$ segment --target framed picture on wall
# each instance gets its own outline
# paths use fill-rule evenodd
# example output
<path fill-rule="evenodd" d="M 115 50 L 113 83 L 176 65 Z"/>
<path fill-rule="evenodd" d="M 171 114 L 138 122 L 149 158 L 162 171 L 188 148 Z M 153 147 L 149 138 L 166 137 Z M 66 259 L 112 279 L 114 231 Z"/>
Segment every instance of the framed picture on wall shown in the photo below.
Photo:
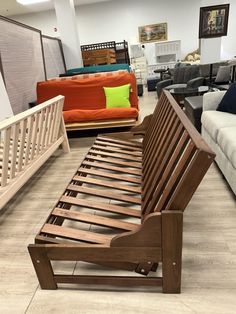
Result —
<path fill-rule="evenodd" d="M 154 24 L 150 25 L 142 26 L 139 27 L 139 39 L 140 43 L 145 43 L 152 42 L 163 41 L 167 40 L 167 23 L 161 23 L 157 24 Z"/>
<path fill-rule="evenodd" d="M 225 4 L 221 5 L 217 5 L 205 7 L 201 7 L 200 10 L 199 31 L 199 38 L 206 38 L 217 37 L 226 36 L 227 34 L 228 23 L 229 9 L 230 4 Z"/>

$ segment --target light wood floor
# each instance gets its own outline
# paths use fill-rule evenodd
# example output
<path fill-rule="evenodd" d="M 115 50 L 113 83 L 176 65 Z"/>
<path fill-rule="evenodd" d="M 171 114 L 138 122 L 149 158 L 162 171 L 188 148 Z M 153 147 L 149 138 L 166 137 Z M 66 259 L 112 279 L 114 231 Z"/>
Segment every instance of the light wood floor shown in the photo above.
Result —
<path fill-rule="evenodd" d="M 54 291 L 46 291 L 39 288 L 38 282 L 27 251 L 27 244 L 33 243 L 34 237 L 71 177 L 94 139 L 93 137 L 70 138 L 71 153 L 66 155 L 59 151 L 49 160 L 0 213 L 0 314 L 14 313 L 18 314 L 25 313 L 37 314 L 42 313 L 67 313 L 71 314 L 98 313 L 106 314 L 127 313 L 144 313 L 177 314 L 194 313 L 221 314 L 236 313 L 236 203 L 233 195 L 215 164 L 211 167 L 184 214 L 184 239 L 183 258 L 182 295 L 165 295 L 159 292 L 159 288 L 146 288 L 126 289 L 110 287 L 105 287 L 101 289 L 83 286 L 64 288 Z M 156 104 L 155 93 L 146 93 L 140 100 L 141 111 L 143 116 L 151 112 Z M 77 265 L 66 263 L 59 266 L 59 271 L 76 272 L 84 272 L 88 269 L 99 274 L 101 271 L 92 266 L 87 267 L 81 263 L 77 271 Z"/>

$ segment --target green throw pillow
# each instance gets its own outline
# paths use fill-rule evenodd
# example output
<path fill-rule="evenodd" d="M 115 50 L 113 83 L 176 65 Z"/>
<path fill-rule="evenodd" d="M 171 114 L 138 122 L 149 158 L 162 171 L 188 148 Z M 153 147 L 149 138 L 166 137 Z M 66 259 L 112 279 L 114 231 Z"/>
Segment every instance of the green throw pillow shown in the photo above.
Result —
<path fill-rule="evenodd" d="M 130 84 L 125 84 L 127 85 L 124 85 L 116 87 L 104 87 L 104 89 L 106 100 L 106 107 L 107 109 L 114 108 L 129 108 L 131 105 L 129 101 L 130 88 Z"/>

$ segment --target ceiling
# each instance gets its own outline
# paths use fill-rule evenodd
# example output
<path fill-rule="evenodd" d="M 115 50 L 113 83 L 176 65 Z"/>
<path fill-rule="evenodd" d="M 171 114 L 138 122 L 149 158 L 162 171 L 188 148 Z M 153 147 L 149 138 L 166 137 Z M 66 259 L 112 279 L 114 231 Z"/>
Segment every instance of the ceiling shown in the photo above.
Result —
<path fill-rule="evenodd" d="M 25 6 L 20 4 L 14 0 L 0 0 L 0 15 L 7 16 L 17 15 L 21 14 L 25 14 L 33 12 L 45 11 L 50 10 L 54 8 L 53 0 L 43 3 L 39 3 Z M 110 1 L 112 0 L 74 0 L 74 2 L 75 6 L 101 2 Z"/>

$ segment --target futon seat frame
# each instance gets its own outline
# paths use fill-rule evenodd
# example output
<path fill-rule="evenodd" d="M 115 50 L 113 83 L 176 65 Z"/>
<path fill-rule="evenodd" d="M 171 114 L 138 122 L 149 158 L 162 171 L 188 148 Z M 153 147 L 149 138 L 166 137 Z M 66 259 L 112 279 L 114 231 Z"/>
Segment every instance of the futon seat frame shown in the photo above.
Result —
<path fill-rule="evenodd" d="M 124 285 L 161 286 L 164 293 L 180 293 L 181 287 L 181 266 L 183 223 L 183 212 L 214 158 L 213 154 L 170 94 L 164 90 L 153 114 L 145 118 L 142 124 L 128 132 L 105 135 L 99 135 L 74 176 L 35 239 L 35 243 L 28 247 L 40 285 L 42 289 L 56 289 L 59 283 Z M 82 261 L 122 270 L 134 271 L 140 275 L 134 276 L 103 276 L 67 274 L 54 273 L 52 261 Z M 92 225 L 92 229 L 98 228 L 98 232 L 81 230 L 77 227 L 64 225 L 67 221 Z M 156 271 L 160 263 L 163 275 L 159 277 L 149 274 Z M 95 210 L 99 215 L 86 214 L 80 210 L 85 208 Z M 89 195 L 99 197 L 98 201 L 84 199 Z M 131 217 L 139 222 L 127 221 L 126 217 Z M 113 200 L 112 204 L 107 203 L 107 199 Z M 105 213 L 110 213 L 109 219 Z M 133 208 L 135 204 L 139 209 Z M 111 235 L 107 230 L 113 231 Z"/>

